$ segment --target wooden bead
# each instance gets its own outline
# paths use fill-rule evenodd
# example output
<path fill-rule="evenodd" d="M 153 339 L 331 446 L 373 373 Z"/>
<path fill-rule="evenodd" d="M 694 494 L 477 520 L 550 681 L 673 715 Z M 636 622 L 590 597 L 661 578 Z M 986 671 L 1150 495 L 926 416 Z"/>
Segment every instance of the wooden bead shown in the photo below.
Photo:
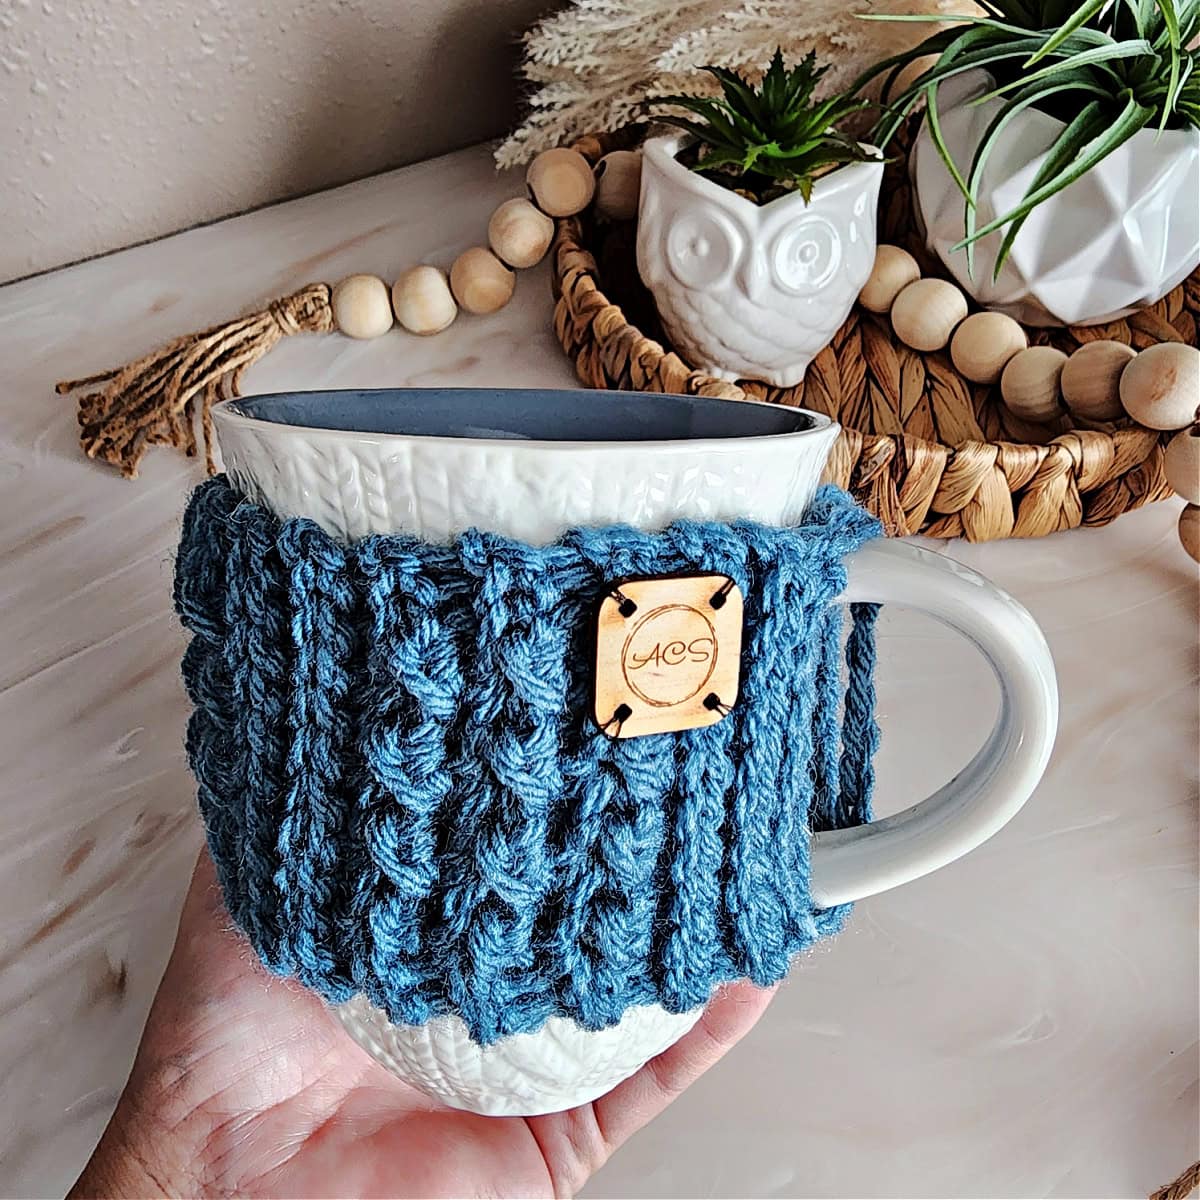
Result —
<path fill-rule="evenodd" d="M 1200 402 L 1200 349 L 1182 343 L 1164 342 L 1144 349 L 1125 369 L 1120 378 L 1119 391 L 1120 402 L 1130 417 L 1145 427 L 1158 430 L 1182 429 L 1196 421 Z"/>
<path fill-rule="evenodd" d="M 925 352 L 939 350 L 947 345 L 956 326 L 967 315 L 967 302 L 962 292 L 954 285 L 941 279 L 918 279 L 902 289 L 892 305 L 891 316 L 893 327 L 898 337 L 911 348 Z"/>
<path fill-rule="evenodd" d="M 1064 402 L 1074 416 L 1093 422 L 1116 420 L 1123 415 L 1119 395 L 1119 381 L 1122 372 L 1136 353 L 1131 346 L 1113 340 L 1098 340 L 1083 344 L 1072 353 L 1062 371 L 1060 382 Z"/>
<path fill-rule="evenodd" d="M 1007 363 L 1029 344 L 1021 326 L 1009 316 L 998 312 L 978 312 L 969 316 L 959 324 L 952 337 L 950 349 L 952 361 L 960 373 L 970 381 L 982 384 L 991 384 L 997 381 Z"/>
<path fill-rule="evenodd" d="M 434 266 L 418 265 L 403 273 L 395 282 L 392 289 L 392 302 L 397 322 L 409 332 L 423 336 L 439 333 L 453 323 L 458 311 L 445 273 Z"/>
<path fill-rule="evenodd" d="M 463 252 L 455 261 L 450 272 L 450 285 L 454 296 L 462 307 L 473 314 L 487 314 L 502 308 L 511 298 L 515 285 L 515 275 L 487 248 L 473 247 Z"/>
<path fill-rule="evenodd" d="M 330 303 L 333 319 L 337 329 L 346 336 L 359 339 L 375 338 L 389 331 L 393 322 L 392 306 L 387 285 L 379 277 L 367 274 L 354 274 L 343 279 L 334 288 L 331 294 Z"/>
<path fill-rule="evenodd" d="M 1000 379 L 1001 393 L 1006 407 L 1018 417 L 1034 424 L 1046 424 L 1061 416 L 1059 381 L 1067 356 L 1064 352 L 1049 346 L 1038 346 L 1021 350 L 1010 359 L 1004 368 Z"/>
<path fill-rule="evenodd" d="M 635 151 L 619 150 L 605 155 L 599 160 L 595 172 L 595 208 L 598 213 L 612 220 L 631 220 L 637 216 L 639 205 L 642 162 L 641 155 Z"/>
<path fill-rule="evenodd" d="M 544 256 L 554 236 L 554 221 L 526 198 L 515 198 L 502 203 L 492 214 L 488 226 L 488 239 L 492 250 L 499 259 L 510 267 L 524 269 L 536 265 Z"/>
<path fill-rule="evenodd" d="M 1200 425 L 1179 433 L 1170 441 L 1164 453 L 1163 465 L 1167 482 L 1174 492 L 1193 505 L 1200 505 Z"/>
<path fill-rule="evenodd" d="M 555 148 L 540 153 L 529 165 L 526 178 L 536 203 L 543 212 L 552 217 L 565 217 L 580 212 L 591 202 L 595 186 L 592 170 L 586 159 L 577 151 L 567 148 Z"/>
<path fill-rule="evenodd" d="M 1193 560 L 1200 562 L 1200 506 L 1189 504 L 1181 512 L 1178 525 L 1178 529 L 1180 540 L 1185 550 Z"/>
<path fill-rule="evenodd" d="M 900 247 L 881 243 L 877 247 L 872 271 L 858 298 L 860 304 L 871 312 L 885 313 L 890 310 L 899 292 L 909 284 L 920 278 L 920 269 L 913 256 Z"/>

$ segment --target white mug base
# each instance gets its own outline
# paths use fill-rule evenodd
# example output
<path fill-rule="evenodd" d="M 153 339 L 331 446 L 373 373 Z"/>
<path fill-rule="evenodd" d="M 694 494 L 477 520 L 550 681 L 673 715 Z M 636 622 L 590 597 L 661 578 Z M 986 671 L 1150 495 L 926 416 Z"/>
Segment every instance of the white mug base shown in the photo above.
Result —
<path fill-rule="evenodd" d="M 577 1107 L 607 1093 L 688 1032 L 697 1023 L 703 1008 L 675 1015 L 656 1005 L 630 1008 L 618 1024 L 598 1032 L 587 1031 L 568 1018 L 551 1017 L 537 1034 L 516 1034 L 484 1047 L 471 1040 L 464 1021 L 453 1015 L 438 1017 L 421 1027 L 393 1025 L 382 1010 L 360 995 L 334 1009 L 345 1029 L 373 1058 L 405 1081 L 454 1108 L 492 1116 L 532 1116 Z"/>

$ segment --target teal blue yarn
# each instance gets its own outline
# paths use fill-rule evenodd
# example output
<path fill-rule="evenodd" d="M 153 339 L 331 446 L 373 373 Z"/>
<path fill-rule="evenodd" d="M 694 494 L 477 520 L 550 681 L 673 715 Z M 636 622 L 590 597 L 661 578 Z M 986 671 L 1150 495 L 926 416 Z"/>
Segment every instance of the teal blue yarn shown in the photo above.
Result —
<path fill-rule="evenodd" d="M 877 523 L 839 490 L 824 487 L 797 528 L 683 521 L 652 535 L 621 526 L 573 530 L 544 548 L 473 530 L 444 545 L 396 534 L 340 544 L 307 519 L 280 521 L 218 477 L 199 486 L 188 505 L 176 568 L 175 603 L 191 637 L 182 671 L 194 707 L 186 742 L 210 846 L 230 913 L 271 971 L 298 979 L 334 1003 L 361 992 L 402 1025 L 458 1013 L 479 1043 L 538 1029 L 550 1016 L 568 1016 L 591 1030 L 614 1025 L 631 1006 L 656 1003 L 678 1013 L 704 1003 L 718 984 L 744 977 L 766 986 L 783 978 L 794 955 L 841 927 L 847 908 L 815 909 L 809 891 L 810 833 L 868 821 L 878 732 L 873 715 L 874 607 L 855 605 L 845 637 L 837 597 L 845 585 L 844 557 L 880 532 Z M 704 729 L 613 741 L 591 719 L 590 636 L 596 605 L 611 580 L 691 570 L 725 573 L 743 590 L 746 618 L 740 699 L 727 719 Z"/>

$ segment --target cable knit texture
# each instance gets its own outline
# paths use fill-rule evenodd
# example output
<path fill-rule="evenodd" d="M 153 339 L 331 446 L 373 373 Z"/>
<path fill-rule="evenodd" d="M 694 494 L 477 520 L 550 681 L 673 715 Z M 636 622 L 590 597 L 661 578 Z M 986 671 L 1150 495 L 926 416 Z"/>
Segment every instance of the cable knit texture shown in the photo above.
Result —
<path fill-rule="evenodd" d="M 874 748 L 873 606 L 855 606 L 849 635 L 842 639 L 843 557 L 879 532 L 877 523 L 836 489 L 824 488 L 798 528 L 683 521 L 652 535 L 621 526 L 574 530 L 544 548 L 473 530 L 444 545 L 396 534 L 340 544 L 306 519 L 279 520 L 217 477 L 196 489 L 185 515 L 174 600 L 191 637 L 182 670 L 194 707 L 186 741 L 209 841 L 230 912 L 270 970 L 299 979 L 335 1003 L 361 992 L 401 1025 L 457 1013 L 480 1043 L 535 1029 L 557 1014 L 594 1030 L 615 1024 L 630 1006 L 655 1003 L 679 1013 L 706 1002 L 715 985 L 744 976 L 766 986 L 785 975 L 792 955 L 840 928 L 846 909 L 815 910 L 809 892 L 810 833 L 868 820 Z M 591 718 L 591 642 L 596 606 L 612 580 L 680 571 L 721 572 L 733 578 L 746 598 L 741 695 L 729 717 L 706 728 L 613 741 Z"/>

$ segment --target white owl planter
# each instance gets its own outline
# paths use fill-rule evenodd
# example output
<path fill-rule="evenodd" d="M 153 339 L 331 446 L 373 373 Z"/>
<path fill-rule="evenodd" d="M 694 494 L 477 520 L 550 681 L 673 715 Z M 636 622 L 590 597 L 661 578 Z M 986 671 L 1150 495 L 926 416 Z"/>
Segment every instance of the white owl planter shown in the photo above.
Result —
<path fill-rule="evenodd" d="M 816 181 L 809 203 L 796 191 L 761 206 L 689 169 L 676 159 L 690 139 L 681 134 L 650 138 L 644 148 L 637 245 L 638 273 L 656 301 L 661 321 L 676 350 L 693 366 L 723 379 L 757 379 L 777 387 L 792 387 L 802 380 L 809 362 L 828 344 L 848 314 L 873 265 L 876 242 L 876 206 L 884 162 L 848 163 Z"/>

